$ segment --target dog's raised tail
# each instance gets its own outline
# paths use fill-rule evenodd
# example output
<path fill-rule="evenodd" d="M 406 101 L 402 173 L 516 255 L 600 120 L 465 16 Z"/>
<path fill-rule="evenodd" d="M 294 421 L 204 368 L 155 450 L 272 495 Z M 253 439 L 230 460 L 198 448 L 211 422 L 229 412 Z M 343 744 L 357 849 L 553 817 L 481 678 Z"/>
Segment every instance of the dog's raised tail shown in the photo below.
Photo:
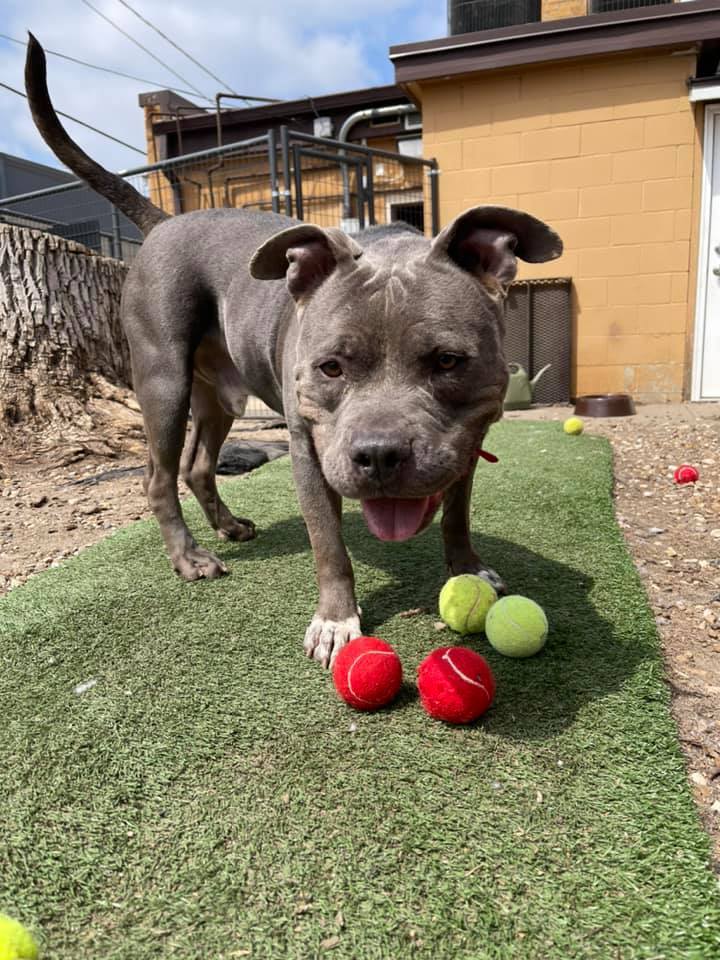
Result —
<path fill-rule="evenodd" d="M 60 161 L 81 179 L 120 209 L 146 235 L 161 221 L 169 216 L 140 193 L 121 177 L 105 169 L 87 155 L 71 138 L 61 123 L 51 101 L 47 87 L 45 51 L 35 37 L 30 33 L 27 49 L 25 69 L 25 85 L 33 120 L 43 139 Z"/>

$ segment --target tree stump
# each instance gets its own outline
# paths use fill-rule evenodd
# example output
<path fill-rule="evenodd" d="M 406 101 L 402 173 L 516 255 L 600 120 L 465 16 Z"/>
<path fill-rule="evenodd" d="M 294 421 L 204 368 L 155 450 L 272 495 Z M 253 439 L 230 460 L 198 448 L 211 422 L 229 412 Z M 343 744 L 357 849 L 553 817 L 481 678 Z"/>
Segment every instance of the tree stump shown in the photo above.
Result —
<path fill-rule="evenodd" d="M 98 382 L 111 387 L 128 388 L 131 382 L 129 349 L 120 324 L 120 296 L 127 269 L 123 263 L 97 255 L 78 243 L 35 230 L 0 224 L 0 426 L 67 425 L 88 429 L 93 426 L 87 403 L 98 393 Z"/>

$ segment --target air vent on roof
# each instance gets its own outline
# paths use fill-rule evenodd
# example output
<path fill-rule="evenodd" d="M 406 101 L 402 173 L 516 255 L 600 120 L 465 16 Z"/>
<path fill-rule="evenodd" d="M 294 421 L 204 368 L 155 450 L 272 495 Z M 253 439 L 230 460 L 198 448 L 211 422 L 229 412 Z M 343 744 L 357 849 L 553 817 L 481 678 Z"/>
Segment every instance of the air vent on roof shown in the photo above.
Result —
<path fill-rule="evenodd" d="M 541 0 L 448 0 L 448 27 L 450 35 L 487 30 L 502 27 L 541 21 Z"/>
<path fill-rule="evenodd" d="M 379 117 L 371 117 L 368 122 L 370 127 L 387 127 L 396 126 L 400 121 L 399 115 L 383 115 Z"/>

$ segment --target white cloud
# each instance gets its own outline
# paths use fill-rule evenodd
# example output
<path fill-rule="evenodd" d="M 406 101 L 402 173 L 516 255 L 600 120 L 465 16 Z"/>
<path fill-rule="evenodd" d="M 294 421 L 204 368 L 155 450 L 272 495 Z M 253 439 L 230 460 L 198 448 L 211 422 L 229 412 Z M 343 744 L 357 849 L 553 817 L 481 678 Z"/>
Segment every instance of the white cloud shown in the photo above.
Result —
<path fill-rule="evenodd" d="M 361 6 L 336 0 L 305 0 L 302 4 L 279 0 L 130 0 L 134 7 L 240 93 L 291 98 L 393 82 L 387 52 L 389 44 L 440 35 L 444 30 L 445 1 L 433 0 L 418 9 L 417 0 L 365 0 Z M 143 117 L 137 101 L 138 93 L 164 86 L 186 87 L 78 0 L 3 0 L 0 18 L 0 32 L 23 40 L 29 28 L 46 48 L 156 81 L 151 84 L 117 78 L 53 57 L 48 58 L 49 87 L 56 107 L 139 147 L 144 147 Z M 220 85 L 171 47 L 116 0 L 90 1 L 211 98 Z M 3 122 L 0 126 L 1 151 L 57 164 L 48 153 L 33 126 L 24 100 L 0 89 Z M 118 169 L 142 163 L 142 157 L 70 122 L 67 128 L 89 154 L 111 168 Z M 22 90 L 23 48 L 0 40 L 0 80 Z"/>

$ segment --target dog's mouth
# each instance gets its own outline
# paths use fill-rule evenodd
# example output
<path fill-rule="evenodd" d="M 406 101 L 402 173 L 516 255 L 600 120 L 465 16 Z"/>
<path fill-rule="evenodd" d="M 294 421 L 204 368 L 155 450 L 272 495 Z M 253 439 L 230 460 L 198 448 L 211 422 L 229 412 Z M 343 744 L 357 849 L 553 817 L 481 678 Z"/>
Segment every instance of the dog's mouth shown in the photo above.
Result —
<path fill-rule="evenodd" d="M 364 517 L 370 532 L 380 540 L 399 542 L 407 540 L 424 530 L 432 521 L 442 500 L 443 493 L 439 492 L 422 498 L 396 498 L 386 497 L 361 500 Z"/>
<path fill-rule="evenodd" d="M 361 504 L 366 523 L 371 533 L 382 541 L 402 542 L 410 539 L 426 529 L 432 521 L 443 499 L 444 491 L 439 492 L 420 498 L 401 498 L 385 497 L 362 499 Z M 497 457 L 479 447 L 475 452 L 469 469 L 473 469 L 478 458 L 482 458 L 491 463 L 497 462 Z"/>

